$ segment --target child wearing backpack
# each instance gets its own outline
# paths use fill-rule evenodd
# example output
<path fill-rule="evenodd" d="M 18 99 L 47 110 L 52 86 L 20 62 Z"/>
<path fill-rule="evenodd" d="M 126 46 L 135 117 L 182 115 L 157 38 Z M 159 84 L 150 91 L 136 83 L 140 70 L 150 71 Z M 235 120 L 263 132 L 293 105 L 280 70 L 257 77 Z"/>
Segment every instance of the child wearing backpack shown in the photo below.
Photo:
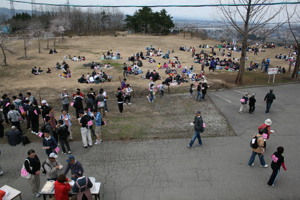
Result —
<path fill-rule="evenodd" d="M 164 95 L 165 84 L 164 86 L 165 82 L 162 82 L 162 83 L 159 88 L 159 90 L 162 92 L 159 94 L 162 98 Z"/>
<path fill-rule="evenodd" d="M 260 129 L 257 135 L 254 135 L 250 143 L 250 145 L 252 149 L 252 154 L 248 163 L 249 168 L 250 167 L 254 166 L 255 155 L 256 156 L 258 153 L 260 161 L 261 165 L 259 166 L 266 168 L 269 166 L 266 163 L 265 165 L 264 154 L 264 140 L 262 135 L 264 132 L 264 130 L 262 129 Z"/>
<path fill-rule="evenodd" d="M 278 176 L 280 169 L 281 165 L 284 169 L 285 170 L 287 170 L 284 163 L 284 157 L 282 155 L 284 151 L 284 148 L 280 146 L 281 147 L 278 147 L 276 152 L 271 156 L 272 160 L 271 167 L 273 171 L 267 184 L 269 185 L 267 186 L 274 186 L 274 184 Z"/>

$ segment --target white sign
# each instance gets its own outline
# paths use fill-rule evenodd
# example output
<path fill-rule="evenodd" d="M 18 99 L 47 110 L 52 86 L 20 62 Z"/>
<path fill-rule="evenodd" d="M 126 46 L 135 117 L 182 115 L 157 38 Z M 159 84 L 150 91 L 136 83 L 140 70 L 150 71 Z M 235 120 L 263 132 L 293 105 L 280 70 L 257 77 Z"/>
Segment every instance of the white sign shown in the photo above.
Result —
<path fill-rule="evenodd" d="M 278 68 L 268 68 L 268 75 L 273 74 L 277 74 L 278 70 Z"/>

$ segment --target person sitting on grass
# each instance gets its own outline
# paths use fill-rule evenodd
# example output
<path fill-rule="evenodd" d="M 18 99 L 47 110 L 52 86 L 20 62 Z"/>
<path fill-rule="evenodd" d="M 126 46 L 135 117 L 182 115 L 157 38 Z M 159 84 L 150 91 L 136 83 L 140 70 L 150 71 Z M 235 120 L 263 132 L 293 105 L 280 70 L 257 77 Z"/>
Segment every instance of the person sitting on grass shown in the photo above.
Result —
<path fill-rule="evenodd" d="M 46 73 L 51 73 L 51 69 L 49 67 Z"/>
<path fill-rule="evenodd" d="M 38 72 L 38 74 L 42 73 L 44 71 L 40 68 L 42 67 L 39 67 Z"/>
<path fill-rule="evenodd" d="M 38 75 L 36 67 L 37 66 L 33 67 L 32 72 L 32 74 L 37 75 Z"/>
<path fill-rule="evenodd" d="M 80 79 L 78 79 L 79 84 L 80 83 L 87 83 L 87 81 L 84 75 L 84 73 Z"/>

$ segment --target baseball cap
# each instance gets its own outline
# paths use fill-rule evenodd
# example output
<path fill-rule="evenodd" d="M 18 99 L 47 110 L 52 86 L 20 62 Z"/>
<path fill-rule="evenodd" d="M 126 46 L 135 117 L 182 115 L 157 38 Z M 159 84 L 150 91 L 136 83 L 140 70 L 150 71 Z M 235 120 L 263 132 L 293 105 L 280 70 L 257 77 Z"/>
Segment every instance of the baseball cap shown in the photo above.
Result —
<path fill-rule="evenodd" d="M 58 156 L 54 153 L 50 153 L 49 158 L 57 158 Z"/>
<path fill-rule="evenodd" d="M 199 110 L 195 112 L 197 113 L 195 114 L 201 114 L 201 111 Z"/>
<path fill-rule="evenodd" d="M 74 173 L 77 175 L 80 176 L 84 175 L 83 174 L 82 170 L 78 170 Z"/>
<path fill-rule="evenodd" d="M 41 100 L 43 101 L 40 103 L 44 104 L 48 102 L 46 100 Z"/>
<path fill-rule="evenodd" d="M 74 156 L 72 155 L 68 156 L 68 157 L 66 161 L 68 163 L 71 161 L 75 160 Z"/>

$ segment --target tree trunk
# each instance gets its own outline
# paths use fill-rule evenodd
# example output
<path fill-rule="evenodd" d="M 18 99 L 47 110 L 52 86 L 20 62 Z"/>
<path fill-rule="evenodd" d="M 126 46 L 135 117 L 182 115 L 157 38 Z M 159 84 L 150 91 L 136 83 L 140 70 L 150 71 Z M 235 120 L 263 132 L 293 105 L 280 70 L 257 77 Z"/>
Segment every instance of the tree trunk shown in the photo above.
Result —
<path fill-rule="evenodd" d="M 56 38 L 56 37 L 54 37 L 54 39 L 53 44 L 55 48 Z"/>
<path fill-rule="evenodd" d="M 184 39 L 185 37 L 185 29 L 184 31 Z"/>
<path fill-rule="evenodd" d="M 62 38 L 62 43 L 64 40 L 64 34 L 62 32 L 61 36 Z"/>
<path fill-rule="evenodd" d="M 26 59 L 27 57 L 27 52 L 26 39 L 24 39 L 24 55 Z"/>
<path fill-rule="evenodd" d="M 0 46 L 2 50 L 4 59 L 3 61 L 5 66 L 6 64 L 7 66 L 6 56 L 4 48 Z"/>
<path fill-rule="evenodd" d="M 47 49 L 49 49 L 49 38 L 47 38 Z"/>
<path fill-rule="evenodd" d="M 297 44 L 297 48 L 298 50 L 296 59 L 296 63 L 292 74 L 292 78 L 296 79 L 298 76 L 299 72 L 300 58 L 299 50 L 300 48 L 300 44 Z"/>
<path fill-rule="evenodd" d="M 247 11 L 245 22 L 243 34 L 242 47 L 241 57 L 240 62 L 240 66 L 239 71 L 237 75 L 235 83 L 240 84 L 243 82 L 243 76 L 245 68 L 245 62 L 246 52 L 248 45 L 248 40 L 247 42 L 248 36 L 248 27 L 250 18 L 251 6 L 251 0 L 249 0 Z"/>
<path fill-rule="evenodd" d="M 38 37 L 38 48 L 40 54 L 41 52 L 40 43 L 40 39 Z"/>

